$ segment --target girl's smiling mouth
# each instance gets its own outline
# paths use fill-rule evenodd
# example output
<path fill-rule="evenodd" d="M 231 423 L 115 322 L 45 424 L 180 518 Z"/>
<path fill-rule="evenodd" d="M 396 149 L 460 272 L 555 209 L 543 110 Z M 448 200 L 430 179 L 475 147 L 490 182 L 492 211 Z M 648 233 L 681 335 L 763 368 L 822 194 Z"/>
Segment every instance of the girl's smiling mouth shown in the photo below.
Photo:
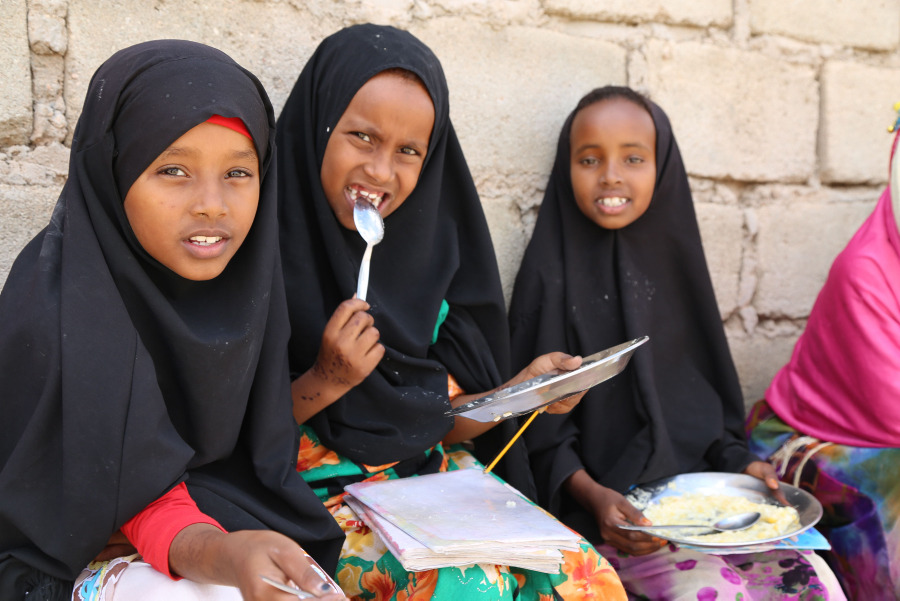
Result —
<path fill-rule="evenodd" d="M 198 259 L 210 259 L 218 257 L 224 253 L 228 244 L 230 237 L 223 232 L 210 232 L 201 234 L 193 234 L 182 242 L 192 256 Z"/>
<path fill-rule="evenodd" d="M 618 196 L 612 196 L 610 197 L 600 197 L 595 200 L 595 205 L 600 212 L 607 215 L 615 215 L 624 211 L 631 202 L 629 198 Z"/>
<path fill-rule="evenodd" d="M 193 236 L 189 239 L 191 243 L 197 244 L 201 246 L 208 246 L 216 243 L 223 239 L 221 236 Z"/>

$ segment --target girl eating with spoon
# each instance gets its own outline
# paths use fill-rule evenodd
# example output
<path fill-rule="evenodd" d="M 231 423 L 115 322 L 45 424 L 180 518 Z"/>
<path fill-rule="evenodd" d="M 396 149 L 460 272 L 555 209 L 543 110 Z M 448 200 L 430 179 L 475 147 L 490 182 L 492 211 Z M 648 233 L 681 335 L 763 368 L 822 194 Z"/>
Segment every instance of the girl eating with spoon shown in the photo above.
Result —
<path fill-rule="evenodd" d="M 624 599 L 624 592 L 609 565 L 588 545 L 570 556 L 559 575 L 549 575 L 484 565 L 409 573 L 341 502 L 343 487 L 353 482 L 433 473 L 476 463 L 468 452 L 449 453 L 443 445 L 477 437 L 493 425 L 444 415 L 448 410 L 503 384 L 508 378 L 509 344 L 504 300 L 490 236 L 480 202 L 449 117 L 447 85 L 439 61 L 429 49 L 411 34 L 389 27 L 363 25 L 347 28 L 324 40 L 302 72 L 278 121 L 281 241 L 291 322 L 290 363 L 293 374 L 294 414 L 302 433 L 298 467 L 348 534 L 336 574 L 348 596 L 377 593 L 383 599 L 418 597 L 499 599 L 568 593 L 579 588 L 595 592 L 599 598 Z M 376 207 L 385 220 L 386 235 L 373 251 L 367 301 L 353 298 L 358 268 L 365 244 L 353 224 L 353 206 L 361 197 Z M 539 357 L 506 385 L 554 370 L 576 369 L 581 359 L 557 352 Z M 550 411 L 566 411 L 578 398 L 551 405 Z M 513 484 L 526 488 L 530 480 L 526 469 Z M 575 564 L 590 566 L 575 576 Z"/>

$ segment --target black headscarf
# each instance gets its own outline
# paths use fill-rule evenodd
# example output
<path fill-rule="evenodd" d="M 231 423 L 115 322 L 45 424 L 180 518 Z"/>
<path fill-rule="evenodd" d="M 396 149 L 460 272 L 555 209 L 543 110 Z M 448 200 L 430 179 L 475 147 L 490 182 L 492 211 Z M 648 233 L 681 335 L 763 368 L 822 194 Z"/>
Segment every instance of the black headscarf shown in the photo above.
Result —
<path fill-rule="evenodd" d="M 449 408 L 446 373 L 452 374 L 467 392 L 485 391 L 503 382 L 508 370 L 508 328 L 498 269 L 489 232 L 477 192 L 449 117 L 448 89 L 440 63 L 430 49 L 408 32 L 385 26 L 356 25 L 325 38 L 303 70 L 279 119 L 277 133 L 279 153 L 279 203 L 282 253 L 292 331 L 290 346 L 291 371 L 300 375 L 314 364 L 326 322 L 340 303 L 354 294 L 359 266 L 365 245 L 358 233 L 341 227 L 325 196 L 319 175 L 328 138 L 356 92 L 374 75 L 391 68 L 410 70 L 422 80 L 434 104 L 435 122 L 423 168 L 416 187 L 404 204 L 386 219 L 384 240 L 373 249 L 368 299 L 386 354 L 375 371 L 345 396 L 309 421 L 324 445 L 357 462 L 375 465 L 418 457 L 451 430 L 453 420 L 443 415 Z M 451 308 L 434 345 L 432 339 L 443 299 Z"/>
<path fill-rule="evenodd" d="M 193 42 L 169 40 L 139 44 L 114 54 L 93 76 L 73 140 L 68 178 L 48 226 L 19 254 L 0 297 L 0 385 L 3 417 L 0 427 L 0 597 L 21 599 L 26 591 L 54 581 L 66 581 L 71 598 L 71 582 L 125 521 L 184 479 L 199 507 L 229 530 L 267 528 L 282 532 L 303 545 L 327 570 L 334 568 L 342 539 L 340 529 L 295 471 L 297 439 L 292 420 L 286 352 L 288 322 L 277 244 L 273 110 L 260 82 L 221 51 Z M 258 212 L 247 239 L 221 275 L 204 283 L 185 280 L 150 257 L 136 240 L 124 212 L 123 197 L 136 178 L 173 141 L 214 114 L 242 119 L 253 138 L 260 161 L 261 190 Z"/>
<path fill-rule="evenodd" d="M 556 349 L 586 355 L 647 334 L 650 342 L 638 349 L 624 373 L 592 389 L 573 412 L 560 416 L 542 414 L 525 434 L 541 502 L 558 514 L 567 510 L 560 505 L 562 481 L 582 466 L 598 483 L 624 493 L 631 485 L 681 473 L 710 469 L 739 472 L 754 458 L 747 449 L 742 431 L 743 401 L 708 272 L 685 169 L 667 116 L 656 104 L 647 103 L 656 129 L 656 183 L 649 209 L 633 223 L 617 231 L 601 228 L 582 214 L 575 202 L 570 175 L 570 133 L 575 111 L 567 118 L 560 136 L 556 158 L 532 238 L 517 277 L 510 313 L 514 365 L 523 364 L 534 354 Z"/>

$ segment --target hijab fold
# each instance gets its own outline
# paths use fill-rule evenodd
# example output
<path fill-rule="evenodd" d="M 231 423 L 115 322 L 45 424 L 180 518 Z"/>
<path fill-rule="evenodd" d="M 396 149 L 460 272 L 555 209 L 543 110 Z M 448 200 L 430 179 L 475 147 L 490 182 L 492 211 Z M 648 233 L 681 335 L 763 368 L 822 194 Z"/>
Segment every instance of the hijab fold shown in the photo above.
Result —
<path fill-rule="evenodd" d="M 21 598 L 36 581 L 72 581 L 124 522 L 183 480 L 201 508 L 228 529 L 275 528 L 303 545 L 327 570 L 334 568 L 342 533 L 295 471 L 297 440 L 292 424 L 286 355 L 288 321 L 278 253 L 274 177 L 274 116 L 261 82 L 220 51 L 194 42 L 166 40 L 139 44 L 116 53 L 93 76 L 73 139 L 68 177 L 48 226 L 19 254 L 0 297 L 0 374 L 4 419 L 0 421 L 0 587 L 3 598 Z M 260 203 L 248 238 L 221 275 L 209 281 L 191 282 L 173 273 L 143 250 L 130 227 L 123 208 L 124 195 L 139 175 L 173 141 L 214 114 L 241 119 L 252 136 L 259 157 Z"/>
<path fill-rule="evenodd" d="M 649 103 L 656 130 L 657 179 L 649 209 L 635 222 L 619 230 L 603 229 L 583 215 L 576 205 L 570 175 L 569 137 L 575 113 L 570 114 L 561 131 L 556 158 L 534 231 L 517 277 L 510 312 L 514 368 L 524 365 L 531 356 L 555 349 L 586 355 L 647 334 L 651 340 L 636 351 L 624 373 L 590 390 L 575 410 L 565 415 L 540 415 L 525 435 L 541 503 L 557 514 L 578 509 L 563 503 L 562 486 L 567 477 L 582 467 L 600 484 L 624 493 L 630 486 L 681 473 L 700 470 L 741 471 L 752 459 L 742 435 L 743 401 L 734 365 L 731 360 L 705 260 L 686 173 L 668 118 L 657 105 Z"/>
<path fill-rule="evenodd" d="M 900 447 L 900 286 L 900 221 L 896 212 L 900 207 L 900 158 L 896 151 L 899 137 L 895 137 L 891 155 L 890 183 L 884 190 L 874 210 L 833 263 L 825 283 L 816 300 L 803 333 L 796 344 L 790 360 L 776 375 L 766 394 L 766 400 L 780 418 L 797 430 L 825 441 L 860 447 Z"/>
<path fill-rule="evenodd" d="M 396 67 L 416 74 L 434 103 L 435 123 L 417 186 L 405 202 L 385 220 L 385 237 L 372 253 L 368 301 L 386 353 L 376 370 L 342 398 L 308 421 L 325 446 L 357 462 L 375 465 L 414 458 L 441 440 L 454 424 L 444 413 L 449 410 L 447 373 L 452 374 L 467 392 L 488 391 L 508 378 L 508 333 L 504 300 L 490 234 L 474 184 L 449 117 L 447 84 L 437 56 L 412 34 L 391 27 L 366 24 L 350 27 L 324 39 L 302 72 L 278 120 L 280 235 L 291 322 L 290 362 L 293 375 L 300 375 L 314 365 L 325 326 L 337 306 L 355 292 L 358 269 L 365 245 L 358 233 L 340 226 L 322 190 L 320 171 L 328 138 L 354 95 L 374 75 Z M 431 344 L 443 300 L 449 304 L 449 313 L 435 344 Z"/>

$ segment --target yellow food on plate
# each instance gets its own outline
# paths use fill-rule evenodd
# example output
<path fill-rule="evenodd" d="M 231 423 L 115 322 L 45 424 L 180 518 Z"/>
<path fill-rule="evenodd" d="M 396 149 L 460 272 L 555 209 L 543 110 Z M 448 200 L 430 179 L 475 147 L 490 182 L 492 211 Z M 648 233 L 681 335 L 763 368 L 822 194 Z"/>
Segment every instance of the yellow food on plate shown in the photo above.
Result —
<path fill-rule="evenodd" d="M 722 518 L 745 512 L 759 512 L 762 518 L 746 530 L 717 532 L 713 534 L 702 534 L 704 530 L 691 528 L 680 530 L 657 531 L 661 538 L 672 538 L 695 541 L 699 544 L 720 543 L 745 543 L 775 538 L 796 530 L 800 526 L 798 512 L 792 507 L 778 506 L 755 502 L 743 497 L 718 494 L 708 494 L 692 492 L 676 496 L 661 497 L 645 508 L 643 514 L 655 524 L 699 524 L 708 525 Z"/>

